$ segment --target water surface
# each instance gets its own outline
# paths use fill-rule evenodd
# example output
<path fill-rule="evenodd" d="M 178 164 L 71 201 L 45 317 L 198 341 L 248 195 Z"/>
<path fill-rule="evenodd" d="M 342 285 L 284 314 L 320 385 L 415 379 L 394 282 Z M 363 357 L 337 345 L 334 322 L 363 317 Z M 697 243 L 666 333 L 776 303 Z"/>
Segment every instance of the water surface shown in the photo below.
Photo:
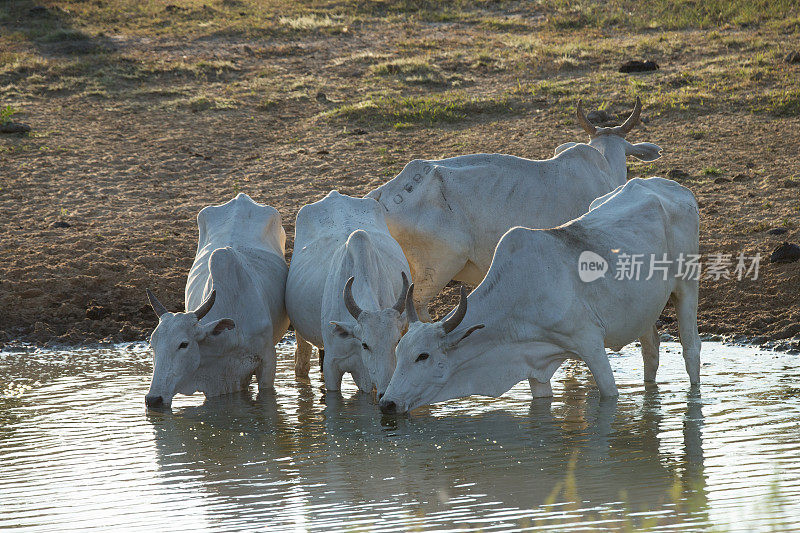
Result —
<path fill-rule="evenodd" d="M 701 387 L 691 391 L 677 344 L 663 343 L 658 385 L 644 387 L 639 349 L 632 346 L 610 357 L 621 393 L 618 401 L 600 401 L 583 364 L 565 364 L 554 379 L 554 399 L 532 401 L 526 382 L 498 399 L 474 397 L 420 409 L 406 418 L 381 418 L 373 397 L 360 395 L 349 381 L 341 394 L 323 394 L 317 368 L 307 383 L 294 380 L 289 342 L 281 346 L 276 395 L 261 397 L 252 391 L 206 401 L 201 395 L 176 397 L 171 411 L 147 414 L 143 403 L 152 361 L 144 344 L 70 351 L 0 352 L 0 527 L 63 531 L 120 528 L 128 530 L 425 531 L 616 529 L 651 527 L 660 530 L 799 530 L 800 526 L 800 362 L 797 356 L 704 343 Z"/>

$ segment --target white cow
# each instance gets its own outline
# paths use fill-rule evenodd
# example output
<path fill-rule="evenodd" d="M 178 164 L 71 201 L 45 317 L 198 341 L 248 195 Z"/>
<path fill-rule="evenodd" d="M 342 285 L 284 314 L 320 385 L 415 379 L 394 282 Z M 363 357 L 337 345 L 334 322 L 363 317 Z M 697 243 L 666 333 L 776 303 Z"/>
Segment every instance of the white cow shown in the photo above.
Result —
<path fill-rule="evenodd" d="M 302 207 L 297 216 L 294 251 L 287 281 L 286 299 L 289 316 L 297 334 L 296 374 L 307 375 L 311 350 L 306 341 L 325 351 L 321 361 L 326 388 L 339 391 L 343 374 L 349 372 L 361 391 L 370 392 L 375 387 L 379 395 L 385 390 L 395 366 L 394 348 L 408 323 L 403 312 L 409 267 L 401 248 L 389 233 L 380 205 L 372 199 L 354 198 L 332 191 L 322 200 Z"/>
<path fill-rule="evenodd" d="M 650 162 L 660 157 L 661 148 L 651 143 L 631 144 L 623 138 L 639 121 L 641 105 L 638 99 L 630 117 L 620 127 L 593 129 L 590 144 L 569 143 L 558 148 L 554 158 L 547 160 L 532 160 L 502 154 L 475 154 L 439 160 L 413 160 L 396 177 L 367 195 L 384 205 L 389 230 L 402 247 L 409 262 L 415 286 L 415 302 L 424 321 L 430 320 L 426 306 L 452 278 L 475 285 L 484 277 L 489 268 L 495 247 L 501 236 L 512 227 L 551 228 L 584 214 L 594 199 L 609 192 L 627 180 L 626 155 Z M 589 124 L 578 105 L 578 121 L 585 126 Z"/>
<path fill-rule="evenodd" d="M 459 307 L 442 322 L 422 323 L 413 316 L 412 295 L 407 300 L 410 326 L 396 348 L 397 367 L 380 405 L 383 412 L 403 412 L 425 404 L 473 394 L 499 396 L 527 377 L 535 396 L 552 395 L 548 382 L 565 358 L 579 358 L 587 363 L 602 396 L 617 396 L 617 388 L 604 347 L 620 347 L 638 338 L 641 342 L 646 382 L 656 379 L 659 339 L 655 324 L 666 303 L 671 300 L 676 309 L 686 369 L 693 385 L 699 382 L 700 342 L 697 329 L 698 280 L 678 275 L 681 261 L 698 252 L 699 213 L 693 193 L 669 179 L 634 179 L 597 201 L 586 215 L 556 228 L 539 230 L 516 227 L 508 231 L 499 242 L 488 275 L 467 299 L 463 286 Z M 596 279 L 580 275 L 579 266 L 583 252 L 593 252 L 595 263 L 621 264 L 636 253 L 645 264 L 640 277 L 629 279 L 623 268 Z M 651 256 L 668 270 L 648 272 Z"/>
<path fill-rule="evenodd" d="M 286 236 L 277 209 L 254 202 L 248 195 L 241 193 L 227 203 L 202 209 L 197 218 L 199 233 L 197 254 L 189 273 L 185 291 L 185 307 L 195 311 L 170 313 L 148 289 L 150 303 L 159 318 L 159 323 L 153 332 L 150 340 L 154 355 L 154 370 L 150 389 L 145 399 L 147 407 L 170 406 L 175 394 L 192 394 L 198 390 L 208 397 L 229 393 L 245 389 L 255 373 L 260 391 L 273 390 L 276 362 L 275 345 L 287 331 L 289 321 L 284 306 L 284 294 L 288 268 L 284 257 Z"/>

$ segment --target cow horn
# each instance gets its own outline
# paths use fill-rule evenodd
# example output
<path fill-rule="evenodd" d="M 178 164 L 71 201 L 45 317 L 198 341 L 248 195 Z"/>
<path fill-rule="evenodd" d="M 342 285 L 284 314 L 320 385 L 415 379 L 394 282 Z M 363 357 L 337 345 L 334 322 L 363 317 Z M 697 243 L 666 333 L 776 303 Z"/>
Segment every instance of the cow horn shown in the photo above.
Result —
<path fill-rule="evenodd" d="M 618 127 L 619 134 L 623 136 L 630 132 L 639 122 L 642 108 L 640 98 L 637 96 L 634 108 L 631 114 L 622 125 Z"/>
<path fill-rule="evenodd" d="M 151 306 L 159 318 L 164 314 L 168 312 L 166 308 L 157 298 L 152 292 L 149 288 L 146 288 L 146 292 Z"/>
<path fill-rule="evenodd" d="M 214 288 L 206 299 L 194 312 L 198 320 L 202 319 L 211 309 L 215 301 L 216 295 L 216 291 Z"/>
<path fill-rule="evenodd" d="M 456 329 L 466 315 L 467 307 L 467 289 L 462 285 L 460 291 L 460 300 L 457 308 L 452 316 L 442 322 L 445 334 L 449 333 Z"/>
<path fill-rule="evenodd" d="M 407 318 L 409 323 L 415 322 L 419 322 L 419 318 L 415 309 L 413 301 L 413 295 L 414 285 L 415 284 L 411 283 L 406 294 L 405 301 L 405 306 Z"/>
<path fill-rule="evenodd" d="M 582 128 L 592 137 L 596 136 L 597 129 L 586 117 L 582 105 L 582 101 L 579 100 L 576 111 L 577 119 Z"/>
<path fill-rule="evenodd" d="M 357 320 L 363 310 L 356 304 L 352 292 L 352 286 L 354 281 L 354 277 L 350 277 L 347 281 L 343 291 L 343 296 L 345 305 L 349 313 Z"/>
<path fill-rule="evenodd" d="M 408 290 L 409 286 L 408 279 L 405 272 L 401 272 L 402 280 L 402 289 L 401 294 L 397 301 L 393 307 L 397 312 L 402 314 L 405 304 L 406 298 L 406 294 Z"/>

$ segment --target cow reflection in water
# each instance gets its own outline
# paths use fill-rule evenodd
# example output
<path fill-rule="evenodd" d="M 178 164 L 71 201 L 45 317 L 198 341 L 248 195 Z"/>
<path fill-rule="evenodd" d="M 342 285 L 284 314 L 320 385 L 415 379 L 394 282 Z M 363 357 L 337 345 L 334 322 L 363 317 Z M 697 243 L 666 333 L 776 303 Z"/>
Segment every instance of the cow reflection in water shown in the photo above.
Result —
<path fill-rule="evenodd" d="M 584 520 L 604 507 L 603 520 L 624 519 L 629 511 L 664 511 L 659 525 L 675 520 L 675 509 L 692 512 L 696 519 L 705 520 L 706 497 L 701 430 L 703 419 L 698 393 L 676 399 L 667 416 L 656 385 L 621 405 L 614 399 L 601 400 L 568 374 L 561 399 L 534 399 L 526 412 L 493 409 L 491 402 L 477 400 L 417 411 L 413 418 L 376 420 L 370 398 L 357 394 L 350 398 L 328 391 L 320 404 L 317 390 L 299 382 L 295 394 L 254 398 L 245 393 L 209 400 L 200 406 L 152 416 L 159 467 L 164 473 L 164 483 L 174 484 L 170 472 L 199 479 L 203 490 L 197 507 L 212 506 L 215 519 L 245 515 L 276 527 L 295 524 L 299 512 L 307 525 L 342 526 L 330 520 L 356 521 L 361 518 L 379 525 L 420 515 L 441 520 L 456 507 L 475 518 L 498 509 L 528 509 L 545 523 L 564 520 L 563 509 L 594 509 L 587 514 L 577 512 L 575 520 Z M 574 476 L 576 503 L 540 509 L 569 476 Z M 678 427 L 673 421 L 683 418 L 683 447 L 664 445 L 658 435 Z M 560 491 L 555 502 L 569 501 L 569 492 Z M 526 513 L 522 512 L 509 519 L 511 524 Z M 680 503 L 672 501 L 678 486 Z"/>

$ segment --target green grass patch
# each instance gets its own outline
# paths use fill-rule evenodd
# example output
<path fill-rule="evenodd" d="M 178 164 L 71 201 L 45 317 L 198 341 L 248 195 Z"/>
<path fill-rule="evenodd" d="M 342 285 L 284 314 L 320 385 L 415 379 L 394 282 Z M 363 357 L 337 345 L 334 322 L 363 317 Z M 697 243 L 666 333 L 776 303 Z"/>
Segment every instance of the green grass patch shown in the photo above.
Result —
<path fill-rule="evenodd" d="M 46 68 L 48 64 L 48 60 L 40 56 L 25 52 L 20 53 L 12 52 L 0 52 L 0 75 L 7 74 L 22 74 L 36 70 Z"/>
<path fill-rule="evenodd" d="M 794 0 L 650 0 L 645 1 L 627 0 L 609 0 L 605 2 L 597 2 L 590 0 L 553 0 L 543 5 L 550 12 L 546 19 L 548 25 L 557 30 L 573 30 L 589 27 L 594 28 L 623 27 L 635 29 L 681 29 L 722 27 L 728 25 L 761 25 L 765 23 L 782 24 L 787 20 L 800 14 L 800 5 Z"/>
<path fill-rule="evenodd" d="M 408 84 L 431 85 L 440 85 L 447 84 L 447 79 L 441 69 L 422 58 L 404 58 L 391 61 L 383 62 L 373 65 L 370 69 L 371 73 L 377 76 L 388 77 L 395 77 Z"/>
<path fill-rule="evenodd" d="M 761 104 L 756 106 L 756 109 L 760 108 L 772 114 L 779 116 L 797 116 L 800 112 L 800 88 L 796 87 L 792 87 L 769 91 Z"/>
<path fill-rule="evenodd" d="M 5 124 L 11 121 L 11 118 L 16 114 L 20 112 L 11 105 L 7 105 L 0 110 L 0 124 Z"/>
<path fill-rule="evenodd" d="M 51 43 L 70 41 L 75 41 L 88 40 L 92 37 L 82 31 L 75 29 L 70 29 L 60 28 L 42 36 L 40 40 L 44 42 Z"/>
<path fill-rule="evenodd" d="M 313 14 L 294 17 L 280 17 L 279 21 L 281 25 L 288 27 L 295 30 L 311 31 L 318 30 L 322 28 L 328 28 L 334 26 L 335 22 L 328 16 L 320 16 Z"/>
<path fill-rule="evenodd" d="M 564 12 L 557 12 L 547 18 L 548 24 L 557 30 L 567 30 L 580 29 L 593 23 L 586 13 L 579 11 L 566 11 Z"/>
<path fill-rule="evenodd" d="M 277 107 L 278 103 L 276 100 L 269 98 L 263 98 L 256 106 L 258 110 L 263 111 L 269 111 Z"/>
<path fill-rule="evenodd" d="M 218 110 L 233 109 L 238 106 L 238 101 L 231 99 L 219 98 L 207 96 L 198 96 L 182 102 L 182 103 L 192 111 L 197 112 L 212 110 Z"/>
<path fill-rule="evenodd" d="M 12 25 L 4 33 L 12 31 L 30 39 L 52 42 L 89 39 L 85 31 L 93 34 L 109 30 L 127 35 L 208 37 L 215 36 L 234 36 L 267 37 L 292 33 L 347 33 L 349 26 L 377 23 L 458 23 L 479 28 L 481 32 L 525 35 L 543 29 L 552 29 L 561 33 L 589 29 L 657 29 L 724 28 L 728 26 L 769 26 L 789 33 L 795 31 L 800 23 L 800 4 L 795 0 L 609 0 L 545 0 L 541 2 L 510 2 L 506 0 L 454 0 L 448 3 L 429 0 L 383 0 L 357 1 L 305 0 L 299 3 L 280 0 L 172 0 L 168 2 L 132 0 L 64 0 L 44 2 L 48 8 L 47 15 L 33 16 L 29 15 L 30 1 L 6 1 L 0 8 L 0 22 Z M 733 40 L 731 47 L 740 45 Z"/>
<path fill-rule="evenodd" d="M 523 33 L 533 31 L 533 26 L 522 18 L 487 17 L 480 20 L 480 25 L 494 31 L 507 32 L 518 32 Z"/>
<path fill-rule="evenodd" d="M 313 13 L 294 17 L 283 16 L 279 18 L 279 24 L 284 28 L 300 32 L 311 32 L 344 33 L 348 32 L 348 27 L 342 20 L 338 20 L 328 15 L 318 15 Z"/>
<path fill-rule="evenodd" d="M 432 126 L 438 124 L 464 121 L 475 115 L 507 112 L 512 110 L 512 99 L 506 94 L 495 98 L 489 97 L 482 98 L 474 96 L 469 96 L 459 92 L 448 92 L 423 96 L 406 96 L 384 95 L 364 100 L 355 104 L 347 104 L 339 107 L 326 114 L 329 118 L 350 121 L 356 123 L 367 123 L 391 125 L 397 129 L 407 128 L 412 124 L 424 124 Z"/>

